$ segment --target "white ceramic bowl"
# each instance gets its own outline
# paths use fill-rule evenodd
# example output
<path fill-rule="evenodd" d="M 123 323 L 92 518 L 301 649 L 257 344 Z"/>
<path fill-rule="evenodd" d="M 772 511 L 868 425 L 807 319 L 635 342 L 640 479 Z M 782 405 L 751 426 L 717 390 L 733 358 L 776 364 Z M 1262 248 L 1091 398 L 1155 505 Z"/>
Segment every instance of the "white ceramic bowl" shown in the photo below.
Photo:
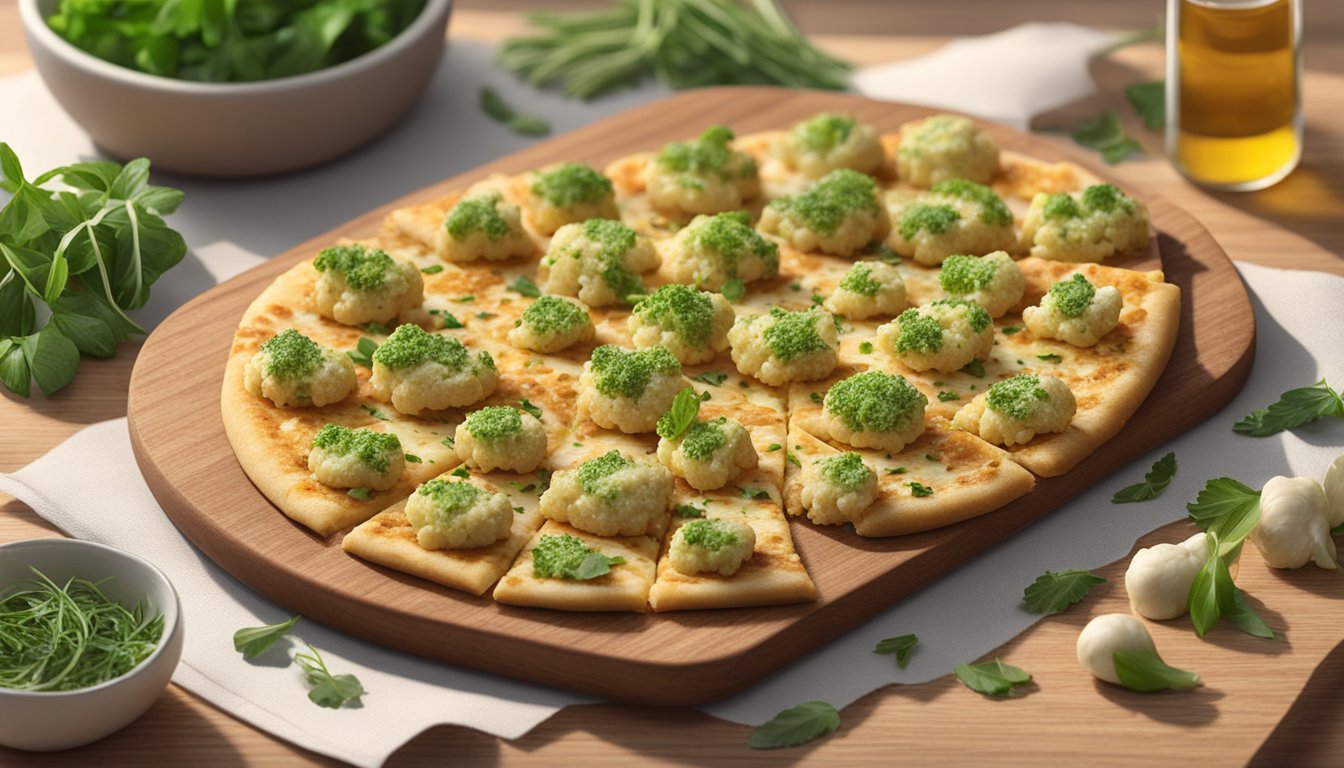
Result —
<path fill-rule="evenodd" d="M 183 642 L 183 624 L 178 596 L 163 571 L 137 556 L 102 544 L 62 538 L 46 538 L 0 544 L 0 590 L 33 577 L 29 567 L 34 567 L 59 584 L 72 577 L 105 582 L 101 585 L 105 595 L 129 607 L 141 601 L 148 615 L 160 614 L 165 618 L 162 639 L 150 656 L 126 674 L 91 688 L 61 692 L 29 692 L 0 688 L 0 745 L 21 749 L 46 751 L 72 748 L 103 738 L 135 720 L 161 696 L 180 660 Z"/>
<path fill-rule="evenodd" d="M 249 83 L 197 83 L 146 74 L 106 62 L 71 45 L 50 29 L 45 20 L 59 0 L 19 0 L 20 17 L 31 55 L 42 78 L 59 103 L 103 151 L 120 159 L 148 156 L 156 169 L 212 177 L 241 177 L 274 174 L 311 166 L 340 156 L 364 144 L 392 126 L 418 99 L 436 68 L 444 46 L 452 0 L 429 0 L 417 18 L 393 40 L 371 52 L 335 66 L 302 75 Z"/>

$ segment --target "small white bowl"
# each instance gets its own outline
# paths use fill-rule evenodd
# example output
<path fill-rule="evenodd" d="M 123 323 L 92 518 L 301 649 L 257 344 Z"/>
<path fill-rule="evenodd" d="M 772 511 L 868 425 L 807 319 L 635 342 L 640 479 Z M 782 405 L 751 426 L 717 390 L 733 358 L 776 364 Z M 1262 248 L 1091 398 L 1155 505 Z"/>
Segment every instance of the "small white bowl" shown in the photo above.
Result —
<path fill-rule="evenodd" d="M 183 644 L 183 623 L 178 595 L 162 571 L 136 555 L 101 544 L 64 538 L 47 538 L 0 544 L 0 591 L 34 576 L 29 568 L 36 568 L 59 585 L 71 577 L 104 582 L 101 587 L 107 596 L 129 607 L 140 601 L 148 615 L 162 614 L 164 623 L 162 639 L 151 655 L 128 673 L 90 688 L 59 692 L 32 692 L 0 688 L 0 745 L 24 750 L 45 751 L 68 749 L 96 741 L 126 726 L 146 711 L 162 694 L 179 662 Z"/>
<path fill-rule="evenodd" d="M 418 17 L 391 41 L 372 51 L 338 65 L 302 75 L 247 83 L 199 83 L 146 74 L 101 60 L 62 39 L 45 22 L 59 0 L 19 0 L 19 10 L 25 36 L 37 70 L 59 103 L 103 151 L 122 160 L 146 155 L 156 169 L 210 177 L 247 177 L 287 172 L 331 160 L 361 146 L 392 126 L 417 100 L 436 69 L 444 46 L 452 0 L 428 0 Z"/>

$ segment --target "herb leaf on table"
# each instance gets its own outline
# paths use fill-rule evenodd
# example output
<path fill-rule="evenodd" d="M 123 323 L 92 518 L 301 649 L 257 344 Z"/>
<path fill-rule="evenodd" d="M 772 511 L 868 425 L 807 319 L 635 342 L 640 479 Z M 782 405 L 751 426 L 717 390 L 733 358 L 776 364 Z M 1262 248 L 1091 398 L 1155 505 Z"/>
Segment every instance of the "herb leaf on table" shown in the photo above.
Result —
<path fill-rule="evenodd" d="M 795 746 L 809 742 L 834 731 L 840 726 L 840 714 L 833 705 L 820 701 L 810 701 L 782 711 L 769 721 L 754 730 L 748 741 L 748 746 L 753 749 L 775 749 Z"/>
<path fill-rule="evenodd" d="M 1145 127 L 1151 130 L 1157 130 L 1165 127 L 1165 81 L 1152 81 L 1131 84 L 1125 88 L 1125 95 L 1130 104 L 1143 120 Z"/>
<path fill-rule="evenodd" d="M 914 647 L 918 644 L 918 637 L 914 634 L 906 634 L 883 639 L 878 642 L 874 650 L 875 654 L 893 654 L 898 667 L 902 669 L 907 667 L 912 655 Z"/>
<path fill-rule="evenodd" d="M 271 647 L 292 629 L 301 617 L 294 615 L 288 620 L 274 624 L 255 627 L 243 628 L 236 631 L 233 637 L 234 648 L 243 654 L 244 658 L 251 659 L 263 653 Z"/>
<path fill-rule="evenodd" d="M 1067 569 L 1057 572 L 1047 571 L 1024 590 L 1023 599 L 1025 608 L 1032 613 L 1049 614 L 1061 613 L 1070 606 L 1081 601 L 1093 587 L 1106 582 L 1105 578 L 1099 577 L 1086 570 Z"/>
<path fill-rule="evenodd" d="M 1260 437 L 1276 434 L 1327 417 L 1344 418 L 1344 397 L 1328 386 L 1324 378 L 1309 387 L 1296 388 L 1284 392 L 1277 401 L 1266 408 L 1255 410 L 1234 424 L 1232 431 L 1249 436 Z"/>
<path fill-rule="evenodd" d="M 1071 133 L 1074 140 L 1079 144 L 1099 151 L 1107 164 L 1115 164 L 1125 159 L 1133 152 L 1141 149 L 1140 145 L 1125 133 L 1117 111 L 1112 109 L 1101 116 L 1083 121 Z"/>
<path fill-rule="evenodd" d="M 1174 452 L 1169 452 L 1155 462 L 1149 472 L 1145 474 L 1143 482 L 1125 487 L 1116 492 L 1111 500 L 1115 504 L 1140 502 L 1157 498 L 1169 486 L 1176 474 L 1177 464 Z"/>
<path fill-rule="evenodd" d="M 338 708 L 359 697 L 365 692 L 358 678 L 351 674 L 334 675 L 330 672 L 320 654 L 312 645 L 305 643 L 310 653 L 296 653 L 294 659 L 303 670 L 310 688 L 308 695 L 309 699 L 319 706 L 327 708 Z"/>
<path fill-rule="evenodd" d="M 1018 667 L 1007 664 L 998 659 L 992 661 L 973 664 L 959 664 L 954 671 L 959 680 L 973 691 L 997 698 L 1006 697 L 1012 695 L 1016 687 L 1030 682 L 1032 678 L 1030 674 Z"/>
<path fill-rule="evenodd" d="M 503 101 L 496 91 L 488 87 L 482 87 L 480 91 L 480 104 L 483 111 L 495 121 L 503 124 L 517 134 L 529 136 L 541 136 L 550 133 L 551 125 L 541 117 L 532 115 L 519 115 Z"/>
<path fill-rule="evenodd" d="M 1116 651 L 1113 655 L 1114 666 L 1121 683 L 1131 690 L 1142 692 L 1150 692 L 1194 687 L 1200 683 L 1198 674 L 1171 667 L 1153 653 Z"/>

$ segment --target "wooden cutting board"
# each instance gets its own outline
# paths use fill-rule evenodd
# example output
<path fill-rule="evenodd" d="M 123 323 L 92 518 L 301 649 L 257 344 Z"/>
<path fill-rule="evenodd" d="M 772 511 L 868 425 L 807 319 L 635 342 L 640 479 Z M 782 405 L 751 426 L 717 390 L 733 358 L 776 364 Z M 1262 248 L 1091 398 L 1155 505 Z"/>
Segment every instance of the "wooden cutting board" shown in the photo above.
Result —
<path fill-rule="evenodd" d="M 601 166 L 618 157 L 696 134 L 712 121 L 727 124 L 740 134 L 777 129 L 822 110 L 847 111 L 887 132 L 931 110 L 837 94 L 766 88 L 721 88 L 689 92 L 596 123 L 394 201 L 202 294 L 169 317 L 145 342 L 131 378 L 128 411 L 132 444 L 150 489 L 178 528 L 212 560 L 254 589 L 305 617 L 395 649 L 531 681 L 644 703 L 695 705 L 731 694 L 873 615 L 1051 511 L 1137 456 L 1198 424 L 1232 399 L 1245 381 L 1253 362 L 1255 326 L 1249 298 L 1232 264 L 1207 231 L 1189 215 L 1162 199 L 1135 192 L 1149 207 L 1157 238 L 1148 255 L 1119 265 L 1139 269 L 1161 268 L 1182 293 L 1181 329 L 1171 361 L 1153 392 L 1121 434 L 1063 477 L 1039 480 L 1031 494 L 989 515 L 935 531 L 884 540 L 863 539 L 846 530 L 793 522 L 794 541 L 820 592 L 816 603 L 792 606 L 666 614 L 577 614 L 505 606 L 434 585 L 348 556 L 339 548 L 340 534 L 324 540 L 286 518 L 247 480 L 226 439 L 219 413 L 220 383 L 235 328 L 246 307 L 276 276 L 337 238 L 374 235 L 388 211 L 459 189 L 492 173 L 517 173 L 565 159 Z M 991 128 L 1002 147 L 1049 160 L 1070 160 L 1089 166 L 1089 159 L 1018 131 Z"/>

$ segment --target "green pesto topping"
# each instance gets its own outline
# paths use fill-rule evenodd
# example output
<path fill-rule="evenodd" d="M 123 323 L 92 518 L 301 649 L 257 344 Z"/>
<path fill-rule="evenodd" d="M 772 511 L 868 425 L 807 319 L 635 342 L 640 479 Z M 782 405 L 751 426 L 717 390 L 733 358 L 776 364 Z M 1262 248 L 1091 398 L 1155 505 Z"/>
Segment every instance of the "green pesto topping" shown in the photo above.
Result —
<path fill-rule="evenodd" d="M 288 329 L 261 344 L 261 350 L 269 355 L 265 371 L 266 375 L 291 380 L 302 379 L 312 375 L 322 365 L 323 357 L 321 346 L 296 330 Z"/>
<path fill-rule="evenodd" d="M 1042 215 L 1047 220 L 1080 218 L 1083 214 L 1078 202 L 1068 193 L 1057 193 L 1049 195 L 1042 208 Z"/>
<path fill-rule="evenodd" d="M 1035 409 L 1039 401 L 1050 400 L 1049 395 L 1040 385 L 1040 379 L 1036 375 L 1021 374 L 996 383 L 990 386 L 987 395 L 988 408 L 1017 420 L 1026 419 Z"/>
<path fill-rule="evenodd" d="M 661 346 L 632 351 L 626 351 L 614 345 L 603 345 L 593 351 L 590 362 L 595 385 L 599 392 L 609 397 L 622 397 L 636 401 L 642 396 L 655 374 L 669 373 L 676 374 L 682 370 L 679 361 L 669 350 Z"/>
<path fill-rule="evenodd" d="M 1109 184 L 1090 185 L 1082 194 L 1082 206 L 1088 212 L 1102 212 L 1109 213 L 1119 209 L 1125 213 L 1132 213 L 1136 207 L 1133 200 L 1121 192 L 1116 186 Z"/>
<path fill-rule="evenodd" d="M 539 171 L 535 174 L 531 190 L 532 194 L 553 206 L 562 208 L 578 204 L 595 203 L 614 194 L 611 181 L 587 165 L 572 162 L 558 165 L 552 168 Z"/>
<path fill-rule="evenodd" d="M 963 255 L 954 255 L 948 257 L 942 264 L 939 276 L 939 281 L 944 291 L 951 295 L 965 295 L 987 287 L 997 272 L 999 266 L 996 262 L 986 259 Z"/>
<path fill-rule="evenodd" d="M 385 280 L 387 272 L 396 265 L 388 254 L 380 249 L 371 249 L 361 245 L 343 245 L 324 248 L 314 262 L 314 267 L 321 272 L 333 270 L 342 274 L 350 288 L 356 291 L 367 291 L 381 288 Z"/>
<path fill-rule="evenodd" d="M 724 428 L 727 423 L 727 417 L 718 417 L 709 421 L 698 421 L 693 422 L 683 439 L 681 445 L 681 450 L 686 457 L 696 461 L 708 461 L 715 452 L 727 445 L 727 435 Z"/>
<path fill-rule="evenodd" d="M 863 461 L 858 452 L 850 451 L 833 456 L 817 460 L 823 478 L 845 492 L 853 491 L 866 482 L 874 473 Z"/>
<path fill-rule="evenodd" d="M 698 519 L 686 524 L 682 528 L 683 541 L 688 545 L 708 550 L 717 550 L 738 544 L 738 536 L 719 519 Z"/>
<path fill-rule="evenodd" d="M 963 179 L 950 179 L 935 184 L 931 189 L 932 193 L 973 201 L 981 205 L 980 220 L 984 223 L 997 226 L 1010 225 L 1013 220 L 1012 213 L 999 196 L 986 186 Z"/>
<path fill-rule="evenodd" d="M 507 406 L 490 406 L 473 412 L 467 416 L 464 423 L 467 430 L 475 439 L 488 443 L 520 435 L 523 429 L 521 414 L 517 409 Z"/>
<path fill-rule="evenodd" d="M 928 402 L 927 398 L 902 376 L 872 370 L 851 376 L 837 383 L 828 391 L 824 402 L 826 410 L 843 421 L 851 432 L 888 432 L 909 427 L 912 421 Z"/>
<path fill-rule="evenodd" d="M 401 451 L 401 445 L 396 433 L 377 432 L 369 429 L 352 429 L 336 424 L 328 423 L 320 429 L 313 441 L 313 447 L 337 455 L 343 456 L 353 454 L 364 464 L 375 472 L 385 474 L 388 470 L 391 457 Z"/>
<path fill-rule="evenodd" d="M 580 539 L 570 534 L 542 536 L 532 553 L 534 575 L 543 578 L 576 578 L 581 565 L 587 557 L 595 552 Z"/>
<path fill-rule="evenodd" d="M 828 349 L 828 345 L 822 338 L 818 329 L 818 321 L 823 319 L 824 313 L 815 307 L 804 311 L 787 311 L 775 306 L 770 311 L 769 316 L 772 322 L 766 327 L 762 334 L 773 355 L 783 363 L 803 356 Z"/>
<path fill-rule="evenodd" d="M 636 306 L 634 312 L 641 320 L 673 333 L 685 343 L 696 348 L 704 348 L 709 344 L 714 312 L 712 301 L 707 294 L 687 285 L 669 284 L 660 287 Z"/>
<path fill-rule="evenodd" d="M 874 297 L 882 287 L 882 283 L 872 277 L 872 264 L 864 262 L 858 262 L 851 267 L 839 283 L 840 289 L 867 297 Z"/>
<path fill-rule="evenodd" d="M 964 300 L 951 298 L 943 298 L 932 301 L 931 306 L 946 306 L 954 308 L 964 308 L 966 316 L 973 330 L 978 333 L 988 327 L 992 321 L 990 314 L 983 307 L 976 303 Z"/>
<path fill-rule="evenodd" d="M 721 125 L 711 125 L 694 141 L 670 143 L 657 154 L 655 161 L 657 165 L 669 171 L 699 175 L 712 173 L 726 180 L 733 177 L 750 178 L 756 174 L 757 168 L 754 160 L 744 153 L 736 152 L 729 147 L 729 142 L 735 137 L 731 130 Z M 743 166 L 739 170 L 731 167 L 736 156 Z"/>
<path fill-rule="evenodd" d="M 764 237 L 751 226 L 750 216 L 746 211 L 723 212 L 701 220 L 690 228 L 687 234 L 687 246 L 702 248 L 716 255 L 730 276 L 736 277 L 738 261 L 747 254 L 754 254 L 765 261 L 768 274 L 773 275 L 778 269 L 778 245 Z"/>
<path fill-rule="evenodd" d="M 870 176 L 848 169 L 838 169 L 829 173 L 805 192 L 797 196 L 777 198 L 769 204 L 782 213 L 795 216 L 815 232 L 828 235 L 834 233 L 848 216 L 856 212 L 865 211 L 877 214 L 879 209 L 876 197 L 876 184 Z"/>
<path fill-rule="evenodd" d="M 1064 316 L 1072 318 L 1079 317 L 1090 305 L 1096 293 L 1096 288 L 1083 274 L 1074 274 L 1071 279 L 1058 281 L 1052 285 L 1048 291 L 1048 295 L 1052 297 L 1055 308 Z"/>
<path fill-rule="evenodd" d="M 935 317 L 922 314 L 914 307 L 904 311 L 897 319 L 899 334 L 895 346 L 898 353 L 916 352 L 921 353 L 932 353 L 941 349 L 943 329 L 941 325 Z"/>
<path fill-rule="evenodd" d="M 579 326 L 590 325 L 591 321 L 586 311 L 574 303 L 556 296 L 542 296 L 525 309 L 521 316 L 522 322 L 528 329 L 538 334 L 562 333 Z"/>
<path fill-rule="evenodd" d="M 590 496 L 608 501 L 614 500 L 619 493 L 620 487 L 609 480 L 614 474 L 634 465 L 633 460 L 624 457 L 619 451 L 613 450 L 601 456 L 581 463 L 577 470 L 577 478 L 583 493 Z"/>
<path fill-rule="evenodd" d="M 856 125 L 855 119 L 847 115 L 832 113 L 821 113 L 807 120 L 795 124 L 790 132 L 797 144 L 807 150 L 818 152 L 826 152 L 843 143 L 849 137 Z"/>
<path fill-rule="evenodd" d="M 427 362 L 437 363 L 454 372 L 462 371 L 471 361 L 471 353 L 462 342 L 451 336 L 431 334 L 414 324 L 403 324 L 397 328 L 387 340 L 373 353 L 373 361 L 393 370 L 412 367 Z M 489 353 L 483 351 L 477 354 L 476 363 L 488 369 L 494 369 L 495 365 Z"/>
<path fill-rule="evenodd" d="M 498 206 L 502 201 L 502 196 L 496 193 L 461 200 L 450 212 L 446 218 L 444 225 L 449 235 L 456 239 L 461 240 L 475 232 L 483 232 L 490 240 L 496 240 L 508 234 L 510 229 L 508 224 L 498 210 Z"/>
<path fill-rule="evenodd" d="M 445 481 L 438 478 L 423 483 L 418 489 L 418 493 L 431 499 L 437 512 L 444 516 L 453 517 L 461 514 L 474 504 L 482 492 L 480 488 L 466 481 Z"/>
<path fill-rule="evenodd" d="M 643 293 L 644 287 L 641 279 L 627 267 L 624 255 L 637 244 L 637 233 L 629 226 L 618 220 L 600 219 L 589 219 L 583 223 L 583 237 L 598 246 L 598 260 L 603 281 L 620 300 L 625 301 L 628 296 Z"/>
<path fill-rule="evenodd" d="M 933 205 L 918 203 L 909 206 L 902 212 L 897 229 L 904 240 L 910 241 L 921 231 L 926 231 L 932 235 L 942 234 L 961 218 L 959 212 L 950 205 L 942 204 Z"/>

